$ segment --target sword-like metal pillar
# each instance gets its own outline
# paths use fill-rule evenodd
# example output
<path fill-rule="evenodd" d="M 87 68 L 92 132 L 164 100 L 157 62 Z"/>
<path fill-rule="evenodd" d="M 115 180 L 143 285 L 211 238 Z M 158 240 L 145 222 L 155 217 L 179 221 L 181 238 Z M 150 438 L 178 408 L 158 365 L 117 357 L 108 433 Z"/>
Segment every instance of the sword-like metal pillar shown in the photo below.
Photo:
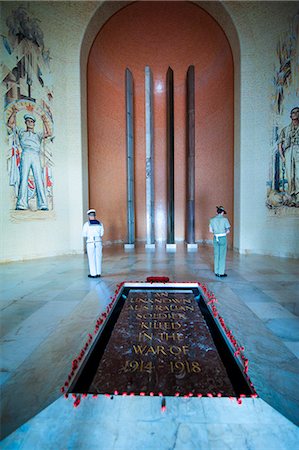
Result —
<path fill-rule="evenodd" d="M 126 140 L 127 162 L 127 244 L 124 245 L 126 249 L 134 248 L 135 238 L 135 219 L 134 196 L 134 134 L 133 111 L 133 79 L 131 71 L 127 68 L 125 74 L 126 100 Z"/>
<path fill-rule="evenodd" d="M 154 153 L 153 138 L 154 140 L 153 125 L 153 94 L 152 87 L 153 83 L 152 78 L 151 68 L 147 66 L 145 68 L 145 113 L 146 135 L 146 223 L 147 227 L 146 234 L 146 248 L 155 248 L 154 225 L 154 165 L 153 161 Z"/>
<path fill-rule="evenodd" d="M 197 244 L 195 244 L 195 73 L 194 66 L 192 65 L 188 67 L 187 76 L 187 245 L 188 249 L 197 248 Z"/>
<path fill-rule="evenodd" d="M 167 101 L 167 249 L 175 249 L 174 215 L 174 91 L 173 74 L 173 70 L 169 67 L 167 71 L 166 83 Z"/>

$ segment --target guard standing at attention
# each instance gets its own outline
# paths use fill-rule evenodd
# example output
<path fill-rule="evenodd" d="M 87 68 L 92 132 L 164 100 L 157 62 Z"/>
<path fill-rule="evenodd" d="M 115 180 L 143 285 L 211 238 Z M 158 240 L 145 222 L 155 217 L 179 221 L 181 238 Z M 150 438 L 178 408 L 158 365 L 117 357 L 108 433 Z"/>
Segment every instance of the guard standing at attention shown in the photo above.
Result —
<path fill-rule="evenodd" d="M 90 273 L 87 277 L 93 278 L 100 277 L 102 269 L 102 237 L 104 233 L 104 228 L 103 224 L 96 219 L 96 212 L 94 209 L 90 209 L 86 212 L 90 220 L 84 224 L 82 234 L 83 237 L 86 238 L 86 244 L 89 266 Z"/>
<path fill-rule="evenodd" d="M 217 214 L 216 216 L 210 219 L 209 227 L 209 231 L 214 234 L 213 244 L 214 248 L 214 272 L 217 277 L 226 277 L 225 268 L 226 257 L 227 247 L 227 235 L 230 231 L 230 224 L 227 218 L 223 217 L 226 212 L 223 206 L 216 206 Z"/>

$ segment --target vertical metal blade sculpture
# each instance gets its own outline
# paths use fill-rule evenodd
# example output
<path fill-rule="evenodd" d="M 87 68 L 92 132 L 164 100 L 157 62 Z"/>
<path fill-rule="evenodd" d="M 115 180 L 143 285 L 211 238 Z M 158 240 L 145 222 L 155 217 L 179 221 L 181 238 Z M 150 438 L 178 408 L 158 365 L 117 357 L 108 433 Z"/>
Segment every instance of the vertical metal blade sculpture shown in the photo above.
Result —
<path fill-rule="evenodd" d="M 167 171 L 168 169 L 167 178 L 167 244 L 174 244 L 174 99 L 173 76 L 173 70 L 169 67 L 167 71 L 166 83 L 167 97 Z"/>
<path fill-rule="evenodd" d="M 128 244 L 134 244 L 135 240 L 135 220 L 134 197 L 134 135 L 133 112 L 133 79 L 131 71 L 127 68 L 125 74 L 126 96 L 126 139 L 127 161 L 127 240 Z"/>
<path fill-rule="evenodd" d="M 153 130 L 153 108 L 152 73 L 150 67 L 146 66 L 145 69 L 145 111 L 146 133 L 146 222 L 147 226 L 146 237 L 146 244 L 150 245 L 154 244 L 154 170 L 154 165 L 153 160 L 154 152 L 153 141 L 154 137 Z"/>
<path fill-rule="evenodd" d="M 195 244 L 195 75 L 194 66 L 192 65 L 188 67 L 187 76 L 187 175 L 187 239 L 187 243 L 191 244 Z"/>

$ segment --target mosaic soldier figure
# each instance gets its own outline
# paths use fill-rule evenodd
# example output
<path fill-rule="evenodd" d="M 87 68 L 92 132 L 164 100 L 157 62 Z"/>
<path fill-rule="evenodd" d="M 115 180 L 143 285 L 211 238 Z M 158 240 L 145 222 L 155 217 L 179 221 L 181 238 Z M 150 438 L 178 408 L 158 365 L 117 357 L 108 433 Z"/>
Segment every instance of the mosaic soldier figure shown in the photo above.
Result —
<path fill-rule="evenodd" d="M 29 209 L 28 200 L 29 196 L 28 187 L 28 178 L 30 170 L 32 170 L 37 198 L 37 208 L 41 210 L 48 210 L 47 199 L 43 179 L 43 173 L 40 156 L 42 140 L 51 136 L 51 131 L 46 122 L 46 117 L 42 115 L 43 127 L 43 133 L 36 133 L 34 130 L 36 119 L 32 114 L 25 114 L 24 118 L 26 129 L 16 127 L 16 114 L 18 111 L 14 105 L 10 116 L 6 125 L 17 135 L 22 150 L 20 168 L 20 181 L 16 206 L 16 210 L 25 210 Z"/>
<path fill-rule="evenodd" d="M 230 231 L 230 224 L 227 218 L 223 217 L 226 212 L 223 206 L 216 206 L 217 214 L 216 216 L 210 219 L 209 230 L 214 236 L 213 242 L 214 250 L 214 272 L 217 277 L 226 277 L 225 269 L 227 246 L 227 235 Z"/>
<path fill-rule="evenodd" d="M 291 195 L 292 199 L 296 206 L 299 206 L 299 107 L 294 107 L 291 111 L 290 115 L 291 119 L 291 123 L 282 129 L 279 137 L 278 146 L 279 151 L 285 170 L 285 176 L 287 180 L 288 187 L 287 188 L 287 192 Z"/>
<path fill-rule="evenodd" d="M 88 222 L 84 223 L 82 234 L 83 237 L 86 238 L 86 244 L 89 266 L 90 273 L 87 277 L 93 278 L 100 277 L 102 269 L 102 237 L 104 233 L 104 228 L 103 224 L 96 219 L 96 211 L 93 209 L 86 211 L 89 218 Z"/>

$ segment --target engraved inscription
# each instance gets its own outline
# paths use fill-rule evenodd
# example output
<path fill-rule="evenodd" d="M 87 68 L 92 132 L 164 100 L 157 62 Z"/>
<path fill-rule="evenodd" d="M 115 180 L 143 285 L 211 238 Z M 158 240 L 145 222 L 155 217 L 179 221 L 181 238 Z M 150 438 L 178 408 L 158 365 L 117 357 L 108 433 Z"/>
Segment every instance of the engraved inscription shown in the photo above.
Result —
<path fill-rule="evenodd" d="M 203 317 L 196 303 L 192 292 L 179 292 L 131 291 L 124 305 L 90 387 L 90 392 L 103 393 L 113 393 L 115 389 L 120 392 L 161 392 L 165 395 L 173 395 L 176 391 L 182 394 L 189 393 L 221 393 L 234 396 L 234 392 Z"/>

